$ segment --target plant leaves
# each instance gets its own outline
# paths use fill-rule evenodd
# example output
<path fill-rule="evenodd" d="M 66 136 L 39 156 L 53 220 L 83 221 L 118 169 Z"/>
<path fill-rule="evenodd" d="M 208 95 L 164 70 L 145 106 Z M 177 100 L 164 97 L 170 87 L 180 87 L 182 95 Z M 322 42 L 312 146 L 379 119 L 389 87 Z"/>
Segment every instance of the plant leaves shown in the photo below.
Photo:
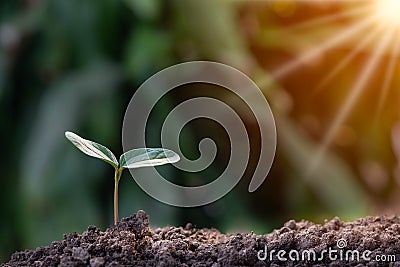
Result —
<path fill-rule="evenodd" d="M 138 148 L 140 149 L 135 149 L 128 151 L 121 155 L 120 160 L 120 167 L 125 168 L 135 168 L 152 166 L 156 166 L 170 163 L 174 163 L 180 160 L 180 158 L 178 154 L 170 150 L 161 148 Z"/>
<path fill-rule="evenodd" d="M 115 156 L 109 149 L 102 145 L 92 141 L 88 140 L 85 139 L 72 132 L 66 131 L 65 134 L 66 138 L 81 151 L 86 154 L 93 157 L 98 158 L 110 164 L 115 168 L 118 168 L 118 162 Z"/>

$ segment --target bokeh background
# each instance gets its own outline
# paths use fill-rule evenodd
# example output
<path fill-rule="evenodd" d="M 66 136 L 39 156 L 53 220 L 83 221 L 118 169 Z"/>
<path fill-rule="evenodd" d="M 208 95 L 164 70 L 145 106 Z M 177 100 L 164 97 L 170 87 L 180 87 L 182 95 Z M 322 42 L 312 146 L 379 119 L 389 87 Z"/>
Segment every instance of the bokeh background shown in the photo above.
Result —
<path fill-rule="evenodd" d="M 127 172 L 122 177 L 120 188 L 120 215 L 125 218 L 142 208 L 149 214 L 152 226 L 181 225 L 191 222 L 199 227 L 215 227 L 224 232 L 244 231 L 267 232 L 291 219 L 305 219 L 317 222 L 339 216 L 347 221 L 368 215 L 399 212 L 400 198 L 396 152 L 400 157 L 400 131 L 396 126 L 399 120 L 400 79 L 397 55 L 390 49 L 382 49 L 378 55 L 377 68 L 367 74 L 368 80 L 347 116 L 338 126 L 324 155 L 312 172 L 308 168 L 320 150 L 320 146 L 355 85 L 360 79 L 383 37 L 378 32 L 368 45 L 356 49 L 362 39 L 369 31 L 368 27 L 327 50 L 317 50 L 320 45 L 361 20 L 362 15 L 346 15 L 348 11 L 357 8 L 358 4 L 344 1 L 222 1 L 103 0 L 91 1 L 69 0 L 2 0 L 0 4 L 0 146 L 1 150 L 0 201 L 0 261 L 6 261 L 14 251 L 48 244 L 73 231 L 82 232 L 91 224 L 103 229 L 112 224 L 113 169 L 107 164 L 79 153 L 64 137 L 64 131 L 71 130 L 107 146 L 117 154 L 121 153 L 121 128 L 125 109 L 136 88 L 154 73 L 174 64 L 192 60 L 213 60 L 234 66 L 249 75 L 260 87 L 271 105 L 276 119 L 278 138 L 277 154 L 269 177 L 257 192 L 249 194 L 247 189 L 257 155 L 257 127 L 251 120 L 246 122 L 252 142 L 252 161 L 239 185 L 221 200 L 207 206 L 195 208 L 174 208 L 158 202 L 141 191 Z M 225 91 L 197 86 L 188 87 L 169 96 L 155 113 L 149 127 L 151 144 L 158 145 L 160 124 L 173 105 L 193 96 L 204 95 L 230 98 Z M 227 134 L 213 122 L 200 121 L 184 128 L 181 139 L 182 149 L 188 157 L 198 157 L 198 141 L 207 135 L 224 144 Z M 225 164 L 223 152 L 221 158 L 202 174 L 186 174 L 165 166 L 171 177 L 180 184 L 207 182 L 223 170 Z M 385 82 L 386 68 L 392 63 L 394 70 L 384 100 L 380 101 Z M 326 77 L 352 51 L 355 56 L 327 82 Z M 282 76 L 282 68 L 292 62 L 298 63 Z M 298 61 L 293 61 L 314 50 L 319 51 Z"/>

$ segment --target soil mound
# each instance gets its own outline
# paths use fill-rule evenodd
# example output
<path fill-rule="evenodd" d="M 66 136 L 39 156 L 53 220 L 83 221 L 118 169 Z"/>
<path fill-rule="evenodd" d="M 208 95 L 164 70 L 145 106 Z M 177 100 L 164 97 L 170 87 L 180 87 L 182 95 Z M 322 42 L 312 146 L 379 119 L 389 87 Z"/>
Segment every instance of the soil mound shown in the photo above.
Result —
<path fill-rule="evenodd" d="M 22 266 L 89 266 L 93 267 L 110 266 L 210 266 L 214 267 L 223 266 L 400 266 L 400 218 L 396 216 L 385 217 L 368 217 L 352 222 L 342 222 L 338 217 L 321 225 L 303 221 L 299 222 L 289 221 L 283 227 L 265 235 L 257 235 L 253 233 L 222 234 L 214 229 L 197 229 L 190 224 L 183 227 L 170 227 L 150 229 L 148 218 L 144 211 L 140 211 L 131 217 L 122 219 L 117 225 L 110 227 L 104 232 L 93 226 L 81 234 L 74 233 L 64 236 L 63 240 L 53 242 L 48 246 L 14 253 L 9 262 L 0 265 L 1 267 Z"/>

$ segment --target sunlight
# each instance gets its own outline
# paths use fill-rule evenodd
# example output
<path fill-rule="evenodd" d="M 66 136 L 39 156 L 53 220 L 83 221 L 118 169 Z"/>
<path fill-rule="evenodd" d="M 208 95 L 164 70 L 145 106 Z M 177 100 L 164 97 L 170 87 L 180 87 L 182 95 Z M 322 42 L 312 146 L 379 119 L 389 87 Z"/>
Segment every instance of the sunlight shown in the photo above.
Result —
<path fill-rule="evenodd" d="M 400 28 L 400 1 L 398 0 L 376 0 L 375 6 L 377 14 L 380 18 L 380 20 L 386 22 L 386 23 L 391 25 L 391 26 Z"/>
<path fill-rule="evenodd" d="M 361 7 L 343 12 L 330 15 L 326 15 L 321 17 L 305 21 L 305 22 L 298 23 L 292 26 L 285 28 L 286 33 L 287 32 L 294 31 L 310 27 L 316 27 L 321 26 L 325 24 L 334 22 L 342 18 L 358 17 L 361 15 L 365 15 L 366 11 L 371 12 L 371 8 L 370 6 L 364 7 L 366 6 L 362 7 Z"/>
<path fill-rule="evenodd" d="M 353 22 L 327 39 L 315 43 L 313 47 L 301 53 L 296 57 L 270 71 L 271 75 L 267 75 L 257 83 L 262 88 L 266 87 L 275 81 L 285 77 L 326 52 L 339 47 L 349 42 L 353 42 L 353 47 L 346 56 L 338 60 L 337 64 L 325 75 L 315 89 L 314 93 L 322 88 L 350 63 L 356 56 L 366 50 L 373 50 L 372 54 L 367 58 L 365 64 L 356 77 L 346 99 L 327 129 L 319 146 L 308 167 L 307 174 L 310 175 L 314 173 L 335 139 L 339 130 L 345 122 L 357 102 L 369 85 L 375 73 L 382 72 L 385 76 L 381 87 L 380 97 L 377 101 L 377 113 L 380 114 L 391 86 L 400 54 L 400 0 L 375 0 L 371 1 L 343 0 L 337 0 L 331 2 L 361 2 L 359 7 L 339 13 L 327 15 L 292 25 L 284 29 L 285 33 L 300 31 L 304 29 L 315 27 L 321 27 L 325 24 L 333 23 L 339 19 L 344 17 Z M 318 0 L 290 0 L 294 2 L 322 2 Z M 390 53 L 390 58 L 388 66 L 381 64 Z"/>
<path fill-rule="evenodd" d="M 306 62 L 310 61 L 315 57 L 328 50 L 343 43 L 352 38 L 354 38 L 354 35 L 360 31 L 366 28 L 375 22 L 376 22 L 376 17 L 371 16 L 362 20 L 355 24 L 349 27 L 339 34 L 324 42 L 315 47 L 309 51 L 303 54 L 299 57 L 295 59 L 290 61 L 282 66 L 280 66 L 276 69 L 272 71 L 272 76 L 278 79 L 283 77 L 296 70 Z"/>
<path fill-rule="evenodd" d="M 335 119 L 328 130 L 319 149 L 311 163 L 309 169 L 308 173 L 311 174 L 316 170 L 316 168 L 324 157 L 326 151 L 331 144 L 338 130 L 345 120 L 370 79 L 373 73 L 378 66 L 382 55 L 385 50 L 389 45 L 393 32 L 394 31 L 389 31 L 381 41 L 379 45 L 365 67 L 360 74 L 360 77 L 356 81 L 352 89 L 343 106 Z"/>
<path fill-rule="evenodd" d="M 383 108 L 385 99 L 386 99 L 391 83 L 393 79 L 397 62 L 398 57 L 400 54 L 400 35 L 397 35 L 396 39 L 393 45 L 393 53 L 390 59 L 390 62 L 388 67 L 387 68 L 386 73 L 382 87 L 382 91 L 379 102 L 377 111 L 374 122 L 374 125 L 376 125 L 379 117 Z"/>
<path fill-rule="evenodd" d="M 323 80 L 317 85 L 315 89 L 315 93 L 317 92 L 329 82 L 343 69 L 353 60 L 355 56 L 363 50 L 380 32 L 380 28 L 376 28 L 376 29 L 372 31 L 362 39 L 360 43 L 344 58 L 338 64 L 335 68 L 331 70 Z"/>

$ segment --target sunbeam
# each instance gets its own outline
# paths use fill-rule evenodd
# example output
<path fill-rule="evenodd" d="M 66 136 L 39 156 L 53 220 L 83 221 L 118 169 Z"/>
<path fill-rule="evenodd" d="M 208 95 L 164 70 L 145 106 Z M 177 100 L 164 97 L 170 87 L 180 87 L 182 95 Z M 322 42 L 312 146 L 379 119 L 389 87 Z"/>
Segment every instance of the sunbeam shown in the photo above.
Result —
<path fill-rule="evenodd" d="M 377 14 L 381 19 L 381 21 L 383 21 L 388 25 L 395 27 L 400 28 L 400 18 L 399 14 L 400 8 L 400 1 L 398 0 L 378 0 L 374 1 L 375 5 L 375 11 Z"/>
<path fill-rule="evenodd" d="M 277 2 L 287 2 L 306 3 L 364 3 L 369 4 L 371 3 L 367 1 L 369 0 L 231 0 L 234 2 Z"/>
<path fill-rule="evenodd" d="M 377 118 L 378 118 L 381 113 L 387 95 L 392 81 L 397 62 L 398 57 L 400 54 L 400 34 L 397 34 L 397 36 L 393 46 L 393 53 L 390 57 L 390 62 L 385 75 L 384 82 L 382 86 L 382 92 L 380 96 L 378 107 L 375 120 L 374 121 L 374 125 L 376 125 Z"/>
<path fill-rule="evenodd" d="M 351 38 L 365 27 L 369 26 L 376 21 L 376 16 L 371 16 L 367 18 L 350 27 L 344 31 L 316 47 L 297 58 L 285 64 L 272 72 L 273 77 L 277 79 L 282 78 L 302 65 L 303 63 L 308 61 L 327 50 L 341 44 Z"/>
<path fill-rule="evenodd" d="M 390 29 L 381 41 L 378 46 L 368 63 L 362 72 L 361 77 L 357 80 L 343 106 L 335 119 L 328 130 L 315 156 L 311 162 L 308 173 L 311 174 L 315 171 L 316 168 L 323 158 L 326 151 L 332 142 L 339 128 L 347 117 L 349 113 L 373 74 L 374 71 L 379 64 L 381 56 L 385 49 L 387 49 L 390 39 L 391 41 L 392 34 L 394 30 Z"/>
<path fill-rule="evenodd" d="M 356 17 L 359 15 L 364 15 L 369 11 L 370 11 L 372 7 L 370 6 L 366 6 L 368 7 L 364 7 L 356 8 L 343 12 L 336 14 L 328 15 L 313 19 L 298 23 L 294 25 L 285 28 L 283 29 L 287 32 L 291 32 L 302 29 L 310 27 L 316 27 L 329 23 L 334 22 L 339 19 L 342 18 L 347 17 Z"/>
<path fill-rule="evenodd" d="M 324 25 L 329 23 L 333 23 L 339 19 L 349 17 L 351 22 L 340 31 L 323 41 L 317 44 L 309 50 L 270 71 L 271 76 L 266 75 L 265 79 L 258 82 L 259 87 L 263 88 L 295 71 L 303 66 L 305 62 L 310 62 L 327 51 L 345 44 L 350 41 L 355 43 L 351 51 L 338 61 L 336 65 L 326 75 L 316 87 L 313 92 L 322 88 L 350 63 L 363 49 L 374 47 L 372 53 L 359 73 L 352 85 L 345 100 L 330 124 L 319 146 L 308 167 L 308 174 L 312 174 L 325 155 L 340 128 L 348 117 L 358 100 L 368 86 L 371 79 L 377 73 L 385 73 L 384 81 L 381 88 L 381 93 L 377 104 L 378 115 L 382 109 L 390 87 L 400 54 L 400 14 L 400 0 L 372 0 L 368 1 L 362 0 L 334 0 L 330 1 L 316 0 L 287 0 L 296 3 L 325 3 L 329 2 L 360 3 L 360 5 L 342 13 L 332 14 L 296 24 L 282 29 L 287 33 Z M 390 61 L 383 71 L 378 69 L 384 54 L 390 50 L 391 56 Z M 265 2 L 276 2 L 280 0 L 259 0 Z"/>
<path fill-rule="evenodd" d="M 338 65 L 331 71 L 328 74 L 316 87 L 313 92 L 314 94 L 318 91 L 334 78 L 344 67 L 348 65 L 353 58 L 370 43 L 373 39 L 373 38 L 377 36 L 382 27 L 378 28 L 377 28 L 366 36 L 362 40 L 346 57 L 342 59 Z"/>

